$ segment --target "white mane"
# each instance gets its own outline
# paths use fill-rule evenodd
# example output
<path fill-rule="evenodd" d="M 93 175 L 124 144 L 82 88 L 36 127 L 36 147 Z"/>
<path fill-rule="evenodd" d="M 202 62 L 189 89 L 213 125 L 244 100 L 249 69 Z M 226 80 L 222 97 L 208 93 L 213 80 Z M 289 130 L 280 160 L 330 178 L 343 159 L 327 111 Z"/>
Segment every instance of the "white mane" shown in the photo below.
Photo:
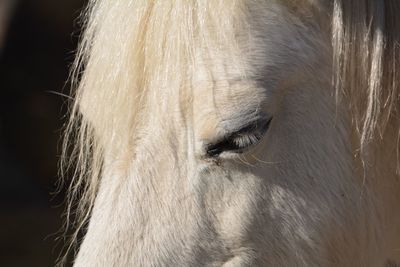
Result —
<path fill-rule="evenodd" d="M 177 1 L 99 1 L 93 0 L 89 4 L 85 13 L 85 29 L 72 71 L 72 83 L 77 89 L 69 123 L 66 132 L 66 137 L 63 145 L 65 153 L 73 146 L 72 156 L 63 156 L 62 169 L 76 168 L 70 188 L 68 215 L 75 209 L 78 217 L 76 228 L 80 229 L 88 219 L 93 205 L 100 179 L 105 147 L 112 148 L 116 151 L 125 151 L 127 157 L 134 155 L 134 151 L 126 151 L 126 147 L 134 147 L 135 138 L 140 138 L 134 131 L 136 124 L 140 124 L 140 114 L 144 108 L 146 100 L 146 91 L 155 84 L 163 86 L 159 89 L 170 87 L 181 87 L 189 79 L 191 74 L 187 72 L 196 53 L 193 49 L 198 41 L 214 48 L 216 44 L 225 50 L 230 50 L 237 55 L 235 33 L 239 27 L 243 27 L 245 8 L 244 1 L 236 1 L 224 0 L 199 2 Z M 76 240 L 77 230 L 72 239 Z M 72 206 L 77 202 L 77 206 Z"/>
<path fill-rule="evenodd" d="M 184 104 L 190 109 L 190 84 L 194 60 L 199 54 L 199 47 L 226 51 L 240 64 L 242 60 L 238 46 L 237 33 L 250 27 L 248 21 L 251 15 L 246 1 L 215 0 L 209 1 L 140 1 L 91 0 L 85 13 L 85 29 L 73 68 L 72 79 L 76 91 L 70 119 L 66 132 L 62 168 L 74 170 L 68 203 L 68 214 L 77 212 L 77 219 L 73 226 L 77 230 L 71 240 L 76 241 L 78 232 L 89 220 L 101 179 L 103 166 L 109 161 L 120 162 L 121 173 L 125 170 L 127 159 L 135 158 L 135 144 L 141 141 L 141 133 L 134 131 L 142 125 L 141 115 L 152 109 L 145 104 L 154 92 L 151 88 L 157 88 L 161 91 L 170 88 L 180 89 L 188 101 Z M 339 100 L 349 105 L 355 130 L 354 149 L 363 148 L 380 143 L 382 138 L 389 136 L 399 144 L 397 138 L 400 130 L 399 107 L 400 101 L 399 76 L 400 51 L 398 43 L 400 39 L 400 20 L 396 18 L 400 12 L 400 6 L 396 0 L 386 1 L 357 1 L 335 0 L 332 6 L 321 3 L 325 1 L 282 0 L 294 16 L 306 22 L 312 14 L 326 12 L 331 16 L 332 32 L 334 86 Z M 255 1 L 251 4 L 262 6 L 263 1 Z M 72 146 L 72 153 L 67 155 Z"/>
<path fill-rule="evenodd" d="M 335 81 L 337 93 L 342 94 L 349 100 L 355 125 L 361 137 L 361 144 L 364 145 L 374 141 L 375 131 L 378 131 L 378 136 L 382 138 L 387 124 L 393 124 L 396 129 L 400 128 L 398 114 L 400 91 L 398 82 L 400 78 L 398 65 L 400 61 L 399 46 L 400 21 L 395 17 L 400 8 L 398 1 L 338 1 L 334 1 L 332 31 L 334 54 L 334 61 L 336 72 Z"/>

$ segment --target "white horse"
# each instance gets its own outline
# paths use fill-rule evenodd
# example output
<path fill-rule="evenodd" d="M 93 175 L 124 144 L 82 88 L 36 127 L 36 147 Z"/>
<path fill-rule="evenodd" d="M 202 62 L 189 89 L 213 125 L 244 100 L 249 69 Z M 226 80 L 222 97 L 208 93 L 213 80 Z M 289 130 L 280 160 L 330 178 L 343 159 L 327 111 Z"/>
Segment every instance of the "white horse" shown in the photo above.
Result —
<path fill-rule="evenodd" d="M 91 0 L 86 15 L 88 19 L 72 77 L 78 86 L 65 145 L 77 144 L 72 156 L 78 161 L 70 197 L 69 211 L 76 210 L 79 216 L 75 227 L 86 232 L 75 261 L 75 266 L 382 266 L 400 262 L 400 224 L 399 129 L 400 2 L 396 0 L 209 0 L 199 1 Z"/>

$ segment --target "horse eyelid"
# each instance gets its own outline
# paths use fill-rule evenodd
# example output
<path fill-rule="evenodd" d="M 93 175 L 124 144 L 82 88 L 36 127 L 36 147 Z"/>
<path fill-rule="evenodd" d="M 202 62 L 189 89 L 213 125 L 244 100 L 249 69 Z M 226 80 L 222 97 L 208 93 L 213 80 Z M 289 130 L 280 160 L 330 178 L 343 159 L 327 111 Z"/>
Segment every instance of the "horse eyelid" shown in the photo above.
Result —
<path fill-rule="evenodd" d="M 249 124 L 234 132 L 230 133 L 225 136 L 220 140 L 212 144 L 208 145 L 207 150 L 207 155 L 210 157 L 217 157 L 223 152 L 227 151 L 240 153 L 246 148 L 256 144 L 264 135 L 268 130 L 272 117 L 268 119 L 262 119 L 258 120 L 253 123 Z M 247 143 L 246 145 L 240 146 L 238 143 L 242 137 L 246 137 Z M 248 141 L 254 139 L 258 141 Z"/>

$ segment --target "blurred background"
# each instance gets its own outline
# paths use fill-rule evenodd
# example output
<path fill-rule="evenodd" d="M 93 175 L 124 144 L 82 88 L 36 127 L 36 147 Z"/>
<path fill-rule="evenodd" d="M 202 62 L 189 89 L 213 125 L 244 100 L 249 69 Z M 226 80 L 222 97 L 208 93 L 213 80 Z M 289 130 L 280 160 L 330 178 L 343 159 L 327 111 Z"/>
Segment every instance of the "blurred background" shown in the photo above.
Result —
<path fill-rule="evenodd" d="M 68 99 L 60 94 L 69 94 L 68 75 L 69 68 L 72 62 L 79 35 L 79 17 L 86 0 L 0 0 L 0 163 L 0 267 L 25 266 L 53 266 L 62 248 L 62 243 L 58 244 L 56 240 L 63 222 L 62 214 L 64 210 L 64 190 L 55 195 L 58 176 L 58 162 L 61 151 L 61 137 Z"/>

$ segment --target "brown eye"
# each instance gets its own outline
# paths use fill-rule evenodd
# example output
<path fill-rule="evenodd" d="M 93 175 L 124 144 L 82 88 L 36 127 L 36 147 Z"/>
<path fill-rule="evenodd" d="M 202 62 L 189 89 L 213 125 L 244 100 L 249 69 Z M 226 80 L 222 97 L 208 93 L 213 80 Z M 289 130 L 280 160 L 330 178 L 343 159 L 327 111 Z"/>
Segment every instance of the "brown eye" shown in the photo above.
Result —
<path fill-rule="evenodd" d="M 207 155 L 210 157 L 215 157 L 219 156 L 222 152 L 242 153 L 248 148 L 258 143 L 262 138 L 267 131 L 271 122 L 272 118 L 267 119 L 262 119 L 252 123 L 244 127 L 239 130 L 234 132 L 227 135 L 221 140 L 208 146 L 207 151 Z"/>

